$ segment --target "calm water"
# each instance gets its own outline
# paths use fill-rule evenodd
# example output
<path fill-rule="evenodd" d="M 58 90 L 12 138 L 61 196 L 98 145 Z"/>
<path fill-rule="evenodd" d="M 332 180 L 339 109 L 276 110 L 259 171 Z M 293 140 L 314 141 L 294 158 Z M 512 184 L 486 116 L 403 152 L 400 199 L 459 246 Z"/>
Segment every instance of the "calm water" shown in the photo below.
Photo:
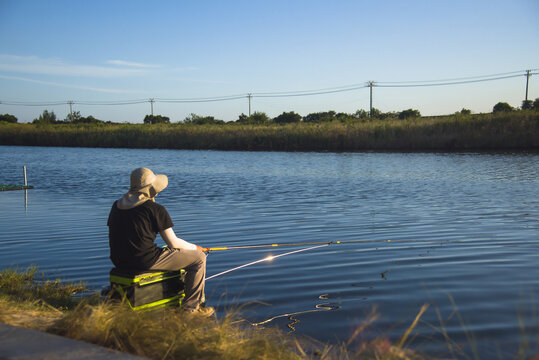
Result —
<path fill-rule="evenodd" d="M 478 154 L 290 153 L 12 147 L 0 146 L 0 183 L 22 183 L 22 166 L 27 165 L 29 184 L 36 186 L 25 195 L 23 191 L 0 192 L 0 267 L 37 265 L 50 277 L 85 281 L 96 290 L 107 284 L 109 268 L 106 220 L 111 204 L 127 190 L 130 170 L 142 165 L 169 176 L 169 186 L 157 199 L 169 209 L 178 236 L 203 246 L 230 246 L 246 244 L 371 240 L 400 240 L 391 242 L 344 244 L 318 248 L 247 267 L 207 281 L 208 301 L 220 310 L 230 305 L 258 302 L 249 306 L 246 315 L 254 323 L 285 314 L 300 313 L 276 318 L 271 324 L 326 341 L 346 340 L 374 307 L 381 316 L 365 337 L 384 335 L 395 340 L 410 325 L 423 303 L 431 304 L 418 325 L 414 346 L 444 355 L 447 348 L 441 328 L 470 355 L 476 347 L 479 358 L 505 358 L 516 353 L 527 335 L 532 343 L 530 353 L 537 352 L 539 321 L 536 312 L 539 282 L 539 154 Z M 305 248 L 305 246 L 210 253 L 208 260 L 208 276 L 262 258 Z"/>

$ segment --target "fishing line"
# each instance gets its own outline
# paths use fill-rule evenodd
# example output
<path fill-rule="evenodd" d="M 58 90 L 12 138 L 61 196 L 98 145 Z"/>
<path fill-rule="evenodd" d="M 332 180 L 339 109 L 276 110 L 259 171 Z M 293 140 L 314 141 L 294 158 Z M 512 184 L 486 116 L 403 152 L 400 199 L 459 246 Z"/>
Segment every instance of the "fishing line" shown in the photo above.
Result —
<path fill-rule="evenodd" d="M 281 254 L 273 256 L 268 256 L 262 259 L 248 263 L 219 273 L 206 278 L 206 281 L 230 272 L 253 265 L 259 263 L 266 261 L 270 261 L 276 258 L 293 254 L 322 247 L 330 245 L 327 243 L 322 244 L 324 245 L 320 245 L 302 249 L 297 250 Z"/>
<path fill-rule="evenodd" d="M 255 323 L 251 323 L 252 326 L 257 326 L 266 324 L 276 319 L 286 317 L 290 317 L 314 312 L 325 311 L 329 311 L 338 309 L 342 308 L 340 306 L 329 304 L 331 303 L 323 303 L 321 304 L 317 304 L 314 309 L 289 313 L 282 314 L 274 316 L 263 321 Z M 300 321 L 296 319 L 297 320 L 293 323 L 296 323 Z"/>

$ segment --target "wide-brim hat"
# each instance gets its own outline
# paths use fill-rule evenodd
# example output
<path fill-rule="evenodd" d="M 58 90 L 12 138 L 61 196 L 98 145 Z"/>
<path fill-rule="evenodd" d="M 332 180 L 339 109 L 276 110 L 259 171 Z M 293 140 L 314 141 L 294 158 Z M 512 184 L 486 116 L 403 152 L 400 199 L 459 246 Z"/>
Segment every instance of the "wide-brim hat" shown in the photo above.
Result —
<path fill-rule="evenodd" d="M 168 183 L 168 178 L 166 175 L 158 174 L 154 174 L 150 169 L 141 167 L 136 169 L 132 171 L 130 178 L 130 186 L 129 193 L 141 193 L 151 198 L 155 197 L 156 195 L 167 187 Z"/>

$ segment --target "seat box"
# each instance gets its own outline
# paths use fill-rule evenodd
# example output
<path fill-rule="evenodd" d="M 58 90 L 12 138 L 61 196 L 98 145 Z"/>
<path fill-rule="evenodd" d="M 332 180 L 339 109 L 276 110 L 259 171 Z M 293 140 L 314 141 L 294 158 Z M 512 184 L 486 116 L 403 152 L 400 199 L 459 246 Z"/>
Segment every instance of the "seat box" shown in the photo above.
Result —
<path fill-rule="evenodd" d="M 113 268 L 110 272 L 111 294 L 111 298 L 115 299 L 126 300 L 130 307 L 134 310 L 150 309 L 172 305 L 180 306 L 184 296 L 184 284 L 183 279 L 185 274 L 185 270 L 173 271 L 156 271 L 146 270 L 142 272 Z"/>

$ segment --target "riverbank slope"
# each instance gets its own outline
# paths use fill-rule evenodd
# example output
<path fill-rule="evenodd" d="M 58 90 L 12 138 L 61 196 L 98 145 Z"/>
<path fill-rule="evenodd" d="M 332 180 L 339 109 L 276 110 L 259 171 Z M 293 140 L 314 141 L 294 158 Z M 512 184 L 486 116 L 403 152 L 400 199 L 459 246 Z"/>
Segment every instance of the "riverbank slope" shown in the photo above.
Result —
<path fill-rule="evenodd" d="M 426 307 L 422 308 L 416 319 L 397 345 L 382 337 L 366 342 L 360 341 L 361 334 L 377 317 L 374 313 L 364 319 L 363 324 L 358 327 L 348 342 L 336 345 L 323 344 L 308 338 L 288 334 L 276 328 L 255 326 L 241 317 L 239 311 L 231 309 L 217 318 L 187 314 L 176 308 L 164 308 L 151 311 L 134 312 L 125 304 L 101 300 L 97 294 L 74 298 L 73 293 L 88 292 L 82 283 L 63 283 L 58 280 L 44 280 L 44 274 L 39 279 L 36 267 L 22 271 L 10 269 L 0 270 L 0 323 L 46 332 L 108 348 L 114 350 L 150 359 L 315 359 L 325 360 L 375 358 L 383 360 L 396 359 L 421 359 L 426 358 L 408 349 L 409 336 Z M 34 332 L 15 331 L 16 335 L 31 337 L 35 336 Z M 0 355 L 8 348 L 13 350 L 13 346 L 9 343 L 4 350 L 0 342 Z M 17 358 L 24 358 L 25 353 L 22 349 Z M 14 332 L 13 328 L 4 326 L 4 330 Z M 27 348 L 35 350 L 35 346 Z"/>

